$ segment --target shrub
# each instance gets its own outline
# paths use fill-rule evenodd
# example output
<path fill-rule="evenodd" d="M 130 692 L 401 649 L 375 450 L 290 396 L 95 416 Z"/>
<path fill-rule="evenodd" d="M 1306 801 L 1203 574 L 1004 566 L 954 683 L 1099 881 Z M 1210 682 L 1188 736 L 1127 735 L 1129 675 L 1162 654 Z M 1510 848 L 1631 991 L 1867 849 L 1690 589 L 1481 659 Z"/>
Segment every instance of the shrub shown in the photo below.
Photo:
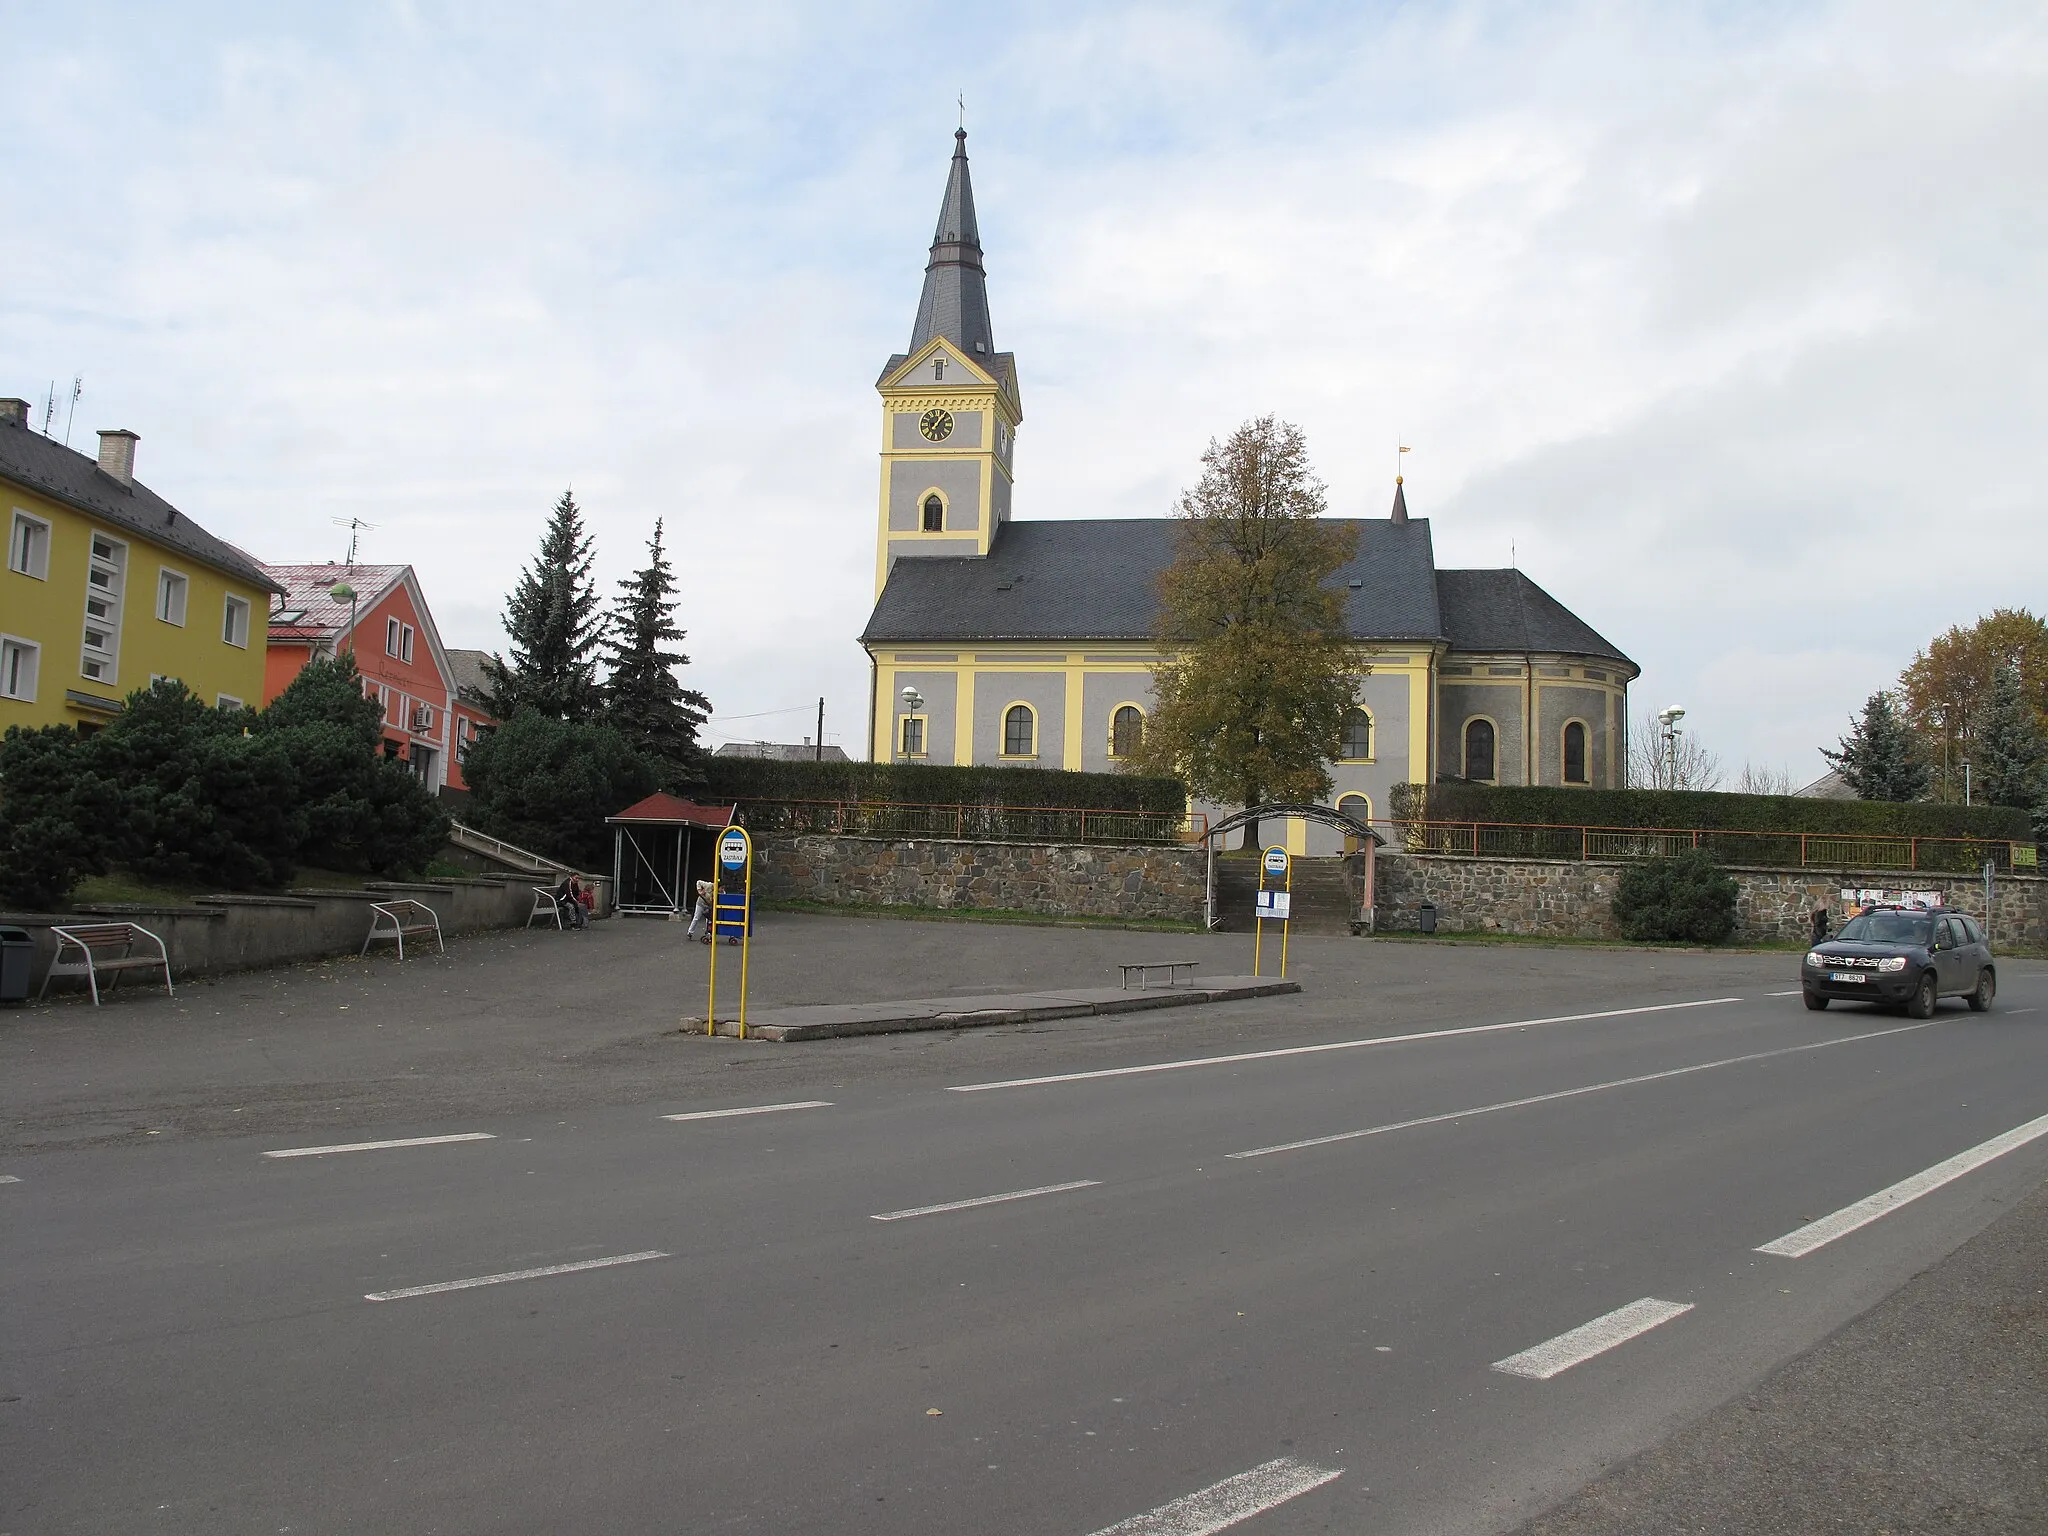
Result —
<path fill-rule="evenodd" d="M 1622 871 L 1611 909 L 1624 937 L 1635 942 L 1676 941 L 1716 944 L 1726 942 L 1734 933 L 1737 883 L 1704 852 L 1694 851 L 1673 856 L 1649 858 Z"/>
<path fill-rule="evenodd" d="M 997 766 L 962 766 L 877 762 L 812 762 L 713 756 L 703 759 L 692 793 L 709 800 L 864 801 L 913 804 L 1054 807 L 1182 814 L 1187 808 L 1187 791 L 1178 780 L 1119 773 L 1089 773 Z"/>
<path fill-rule="evenodd" d="M 28 909 L 60 909 L 81 875 L 106 873 L 111 831 L 121 822 L 121 796 L 117 786 L 86 767 L 81 739 L 70 725 L 33 729 L 10 727 L 0 745 L 0 901 Z"/>
<path fill-rule="evenodd" d="M 586 868 L 609 867 L 613 835 L 604 820 L 654 791 L 658 772 L 614 728 L 558 720 L 532 711 L 521 711 L 471 745 L 462 765 L 471 789 L 468 820 L 480 830 L 521 847 Z"/>

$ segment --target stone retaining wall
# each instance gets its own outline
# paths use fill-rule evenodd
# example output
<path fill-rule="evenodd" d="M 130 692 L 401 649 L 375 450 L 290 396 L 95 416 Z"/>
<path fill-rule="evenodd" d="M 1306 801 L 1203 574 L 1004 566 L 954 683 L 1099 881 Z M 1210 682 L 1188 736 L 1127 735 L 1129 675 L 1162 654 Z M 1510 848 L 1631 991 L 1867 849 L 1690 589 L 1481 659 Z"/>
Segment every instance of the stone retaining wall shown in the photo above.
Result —
<path fill-rule="evenodd" d="M 755 890 L 760 897 L 837 904 L 910 905 L 942 908 L 1015 910 L 1045 914 L 1202 921 L 1207 860 L 1201 847 L 1137 845 L 1031 844 L 942 840 L 911 841 L 845 836 L 766 837 L 756 846 Z"/>
<path fill-rule="evenodd" d="M 39 988 L 57 947 L 48 929 L 107 920 L 132 921 L 163 939 L 175 980 L 359 952 L 371 924 L 370 903 L 410 897 L 434 909 L 445 934 L 523 926 L 534 905 L 533 884 L 520 880 L 456 879 L 426 883 L 377 883 L 360 890 L 295 890 L 272 896 L 225 895 L 195 899 L 189 906 L 153 907 L 116 903 L 86 905 L 68 914 L 0 914 L 0 925 L 27 928 L 37 945 L 31 980 L 31 996 Z M 376 947 L 379 953 L 393 952 L 387 942 Z M 122 985 L 139 984 L 132 975 Z"/>
<path fill-rule="evenodd" d="M 1610 908 L 1624 863 L 1473 858 L 1382 850 L 1376 859 L 1375 926 L 1378 931 L 1416 931 L 1423 900 L 1436 904 L 1438 928 L 1453 932 L 1489 932 L 1546 937 L 1619 938 Z M 1824 904 L 1838 924 L 1848 913 L 1839 893 L 1848 890 L 1940 890 L 1952 906 L 1986 919 L 1982 882 L 1966 878 L 1879 871 L 1730 867 L 1738 886 L 1736 942 L 1801 942 L 1810 933 L 1810 912 Z M 1998 877 L 1989 924 L 1996 949 L 2048 950 L 2048 879 L 2007 875 Z"/>

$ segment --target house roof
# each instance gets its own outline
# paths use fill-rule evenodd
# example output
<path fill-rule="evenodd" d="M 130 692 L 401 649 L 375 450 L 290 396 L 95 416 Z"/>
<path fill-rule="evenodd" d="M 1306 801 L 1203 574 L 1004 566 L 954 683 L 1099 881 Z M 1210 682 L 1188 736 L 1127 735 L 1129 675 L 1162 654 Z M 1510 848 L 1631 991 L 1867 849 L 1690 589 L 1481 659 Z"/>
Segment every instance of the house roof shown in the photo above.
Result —
<path fill-rule="evenodd" d="M 730 825 L 737 806 L 707 807 L 664 792 L 656 792 L 606 820 L 608 824 L 681 825 L 720 828 Z"/>
<path fill-rule="evenodd" d="M 304 565 L 272 565 L 265 568 L 283 596 L 271 619 L 270 634 L 273 640 L 331 640 L 348 631 L 352 619 L 351 608 L 357 618 L 371 609 L 404 579 L 408 567 L 401 565 L 375 565 L 308 564 Z M 343 581 L 357 594 L 354 604 L 333 598 L 331 588 Z M 284 620 L 290 614 L 301 615 L 295 620 Z"/>
<path fill-rule="evenodd" d="M 1153 639 L 1159 576 L 1175 557 L 1175 520 L 1155 519 L 1011 522 L 1003 525 L 987 557 L 898 558 L 862 637 L 868 643 L 986 640 L 1146 640 Z M 1433 557 L 1428 520 L 1332 519 L 1330 523 L 1358 532 L 1357 553 L 1332 579 L 1344 584 L 1350 633 L 1357 639 L 1433 641 L 1444 638 L 1433 575 Z"/>
<path fill-rule="evenodd" d="M 1444 570 L 1436 572 L 1436 584 L 1446 637 L 1454 650 L 1469 652 L 1548 652 L 1601 657 L 1635 666 L 1629 658 L 1518 569 L 1497 570 Z"/>
<path fill-rule="evenodd" d="M 810 743 L 728 742 L 716 747 L 713 756 L 790 761 L 849 761 L 843 748 L 828 744 L 821 749 Z"/>
<path fill-rule="evenodd" d="M 266 592 L 277 589 L 258 562 L 245 552 L 210 533 L 139 480 L 125 486 L 100 469 L 95 458 L 69 448 L 17 422 L 0 417 L 0 476 L 110 525 L 180 553 Z"/>
<path fill-rule="evenodd" d="M 491 655 L 483 650 L 448 648 L 446 654 L 458 693 L 477 699 L 488 697 L 491 687 L 483 667 Z"/>

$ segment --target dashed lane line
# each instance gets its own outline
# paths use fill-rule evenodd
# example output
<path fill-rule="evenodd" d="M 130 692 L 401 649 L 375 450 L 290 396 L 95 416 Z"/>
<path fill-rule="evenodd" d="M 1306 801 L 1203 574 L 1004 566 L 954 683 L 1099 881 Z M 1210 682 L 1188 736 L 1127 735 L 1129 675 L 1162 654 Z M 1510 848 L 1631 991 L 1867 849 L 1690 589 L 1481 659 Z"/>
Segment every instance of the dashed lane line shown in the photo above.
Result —
<path fill-rule="evenodd" d="M 450 1144 L 496 1139 L 491 1133 L 473 1132 L 367 1142 L 270 1150 L 262 1153 L 265 1158 L 282 1159 Z"/>
<path fill-rule="evenodd" d="M 1543 1382 L 1693 1310 L 1693 1304 L 1643 1298 L 1533 1347 L 1491 1364 L 1492 1371 Z"/>
<path fill-rule="evenodd" d="M 875 1214 L 870 1218 L 882 1223 L 978 1207 L 1098 1186 L 1102 1182 L 1090 1179 L 1075 1181 L 883 1213 Z"/>
<path fill-rule="evenodd" d="M 1615 1018 L 1738 1003 L 1746 1000 L 1732 996 L 1618 1009 L 1342 1041 L 1043 1076 L 952 1086 L 947 1092 L 972 1093 L 1111 1078 L 1394 1045 L 1559 1024 Z"/>
<path fill-rule="evenodd" d="M 1459 1120 L 1624 1087 L 1638 1085 L 1731 1066 L 1844 1045 L 1929 1028 L 1939 1021 L 1930 1021 L 1875 1032 L 1737 1056 L 1447 1112 L 1227 1154 L 1228 1158 L 1241 1160 L 1307 1149 Z"/>
<path fill-rule="evenodd" d="M 9 1175 L 0 1175 L 0 1184 L 16 1184 L 23 1181 L 17 1176 Z"/>
<path fill-rule="evenodd" d="M 1984 1142 L 1755 1249 L 1758 1253 L 1799 1259 L 1887 1215 L 1982 1166 L 2048 1134 L 2048 1115 L 2044 1115 Z"/>
<path fill-rule="evenodd" d="M 1275 1508 L 1340 1477 L 1342 1471 L 1317 1467 L 1291 1458 L 1279 1458 L 1149 1511 L 1098 1531 L 1092 1536 L 1210 1536 Z"/>
<path fill-rule="evenodd" d="M 364 1300 L 377 1303 L 561 1275 L 577 1272 L 642 1262 L 670 1257 L 666 1251 L 646 1251 L 628 1254 L 430 1284 L 375 1293 L 366 1293 Z"/>
<path fill-rule="evenodd" d="M 666 1120 L 678 1122 L 707 1120 L 827 1107 L 832 1107 L 832 1101 L 799 1101 L 782 1103 L 703 1111 L 668 1114 L 661 1117 Z"/>

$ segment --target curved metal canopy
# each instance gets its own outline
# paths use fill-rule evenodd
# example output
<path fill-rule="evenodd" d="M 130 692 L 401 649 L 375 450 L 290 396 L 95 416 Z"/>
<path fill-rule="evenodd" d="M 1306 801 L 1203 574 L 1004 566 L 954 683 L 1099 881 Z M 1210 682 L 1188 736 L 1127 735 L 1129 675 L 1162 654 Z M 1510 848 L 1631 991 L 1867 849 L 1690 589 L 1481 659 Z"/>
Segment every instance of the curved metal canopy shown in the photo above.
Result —
<path fill-rule="evenodd" d="M 1315 821 L 1335 828 L 1349 835 L 1369 837 L 1379 846 L 1386 846 L 1387 839 L 1364 822 L 1333 807 L 1314 803 L 1276 802 L 1245 809 L 1211 825 L 1207 835 L 1211 839 L 1256 821 L 1293 817 Z"/>

